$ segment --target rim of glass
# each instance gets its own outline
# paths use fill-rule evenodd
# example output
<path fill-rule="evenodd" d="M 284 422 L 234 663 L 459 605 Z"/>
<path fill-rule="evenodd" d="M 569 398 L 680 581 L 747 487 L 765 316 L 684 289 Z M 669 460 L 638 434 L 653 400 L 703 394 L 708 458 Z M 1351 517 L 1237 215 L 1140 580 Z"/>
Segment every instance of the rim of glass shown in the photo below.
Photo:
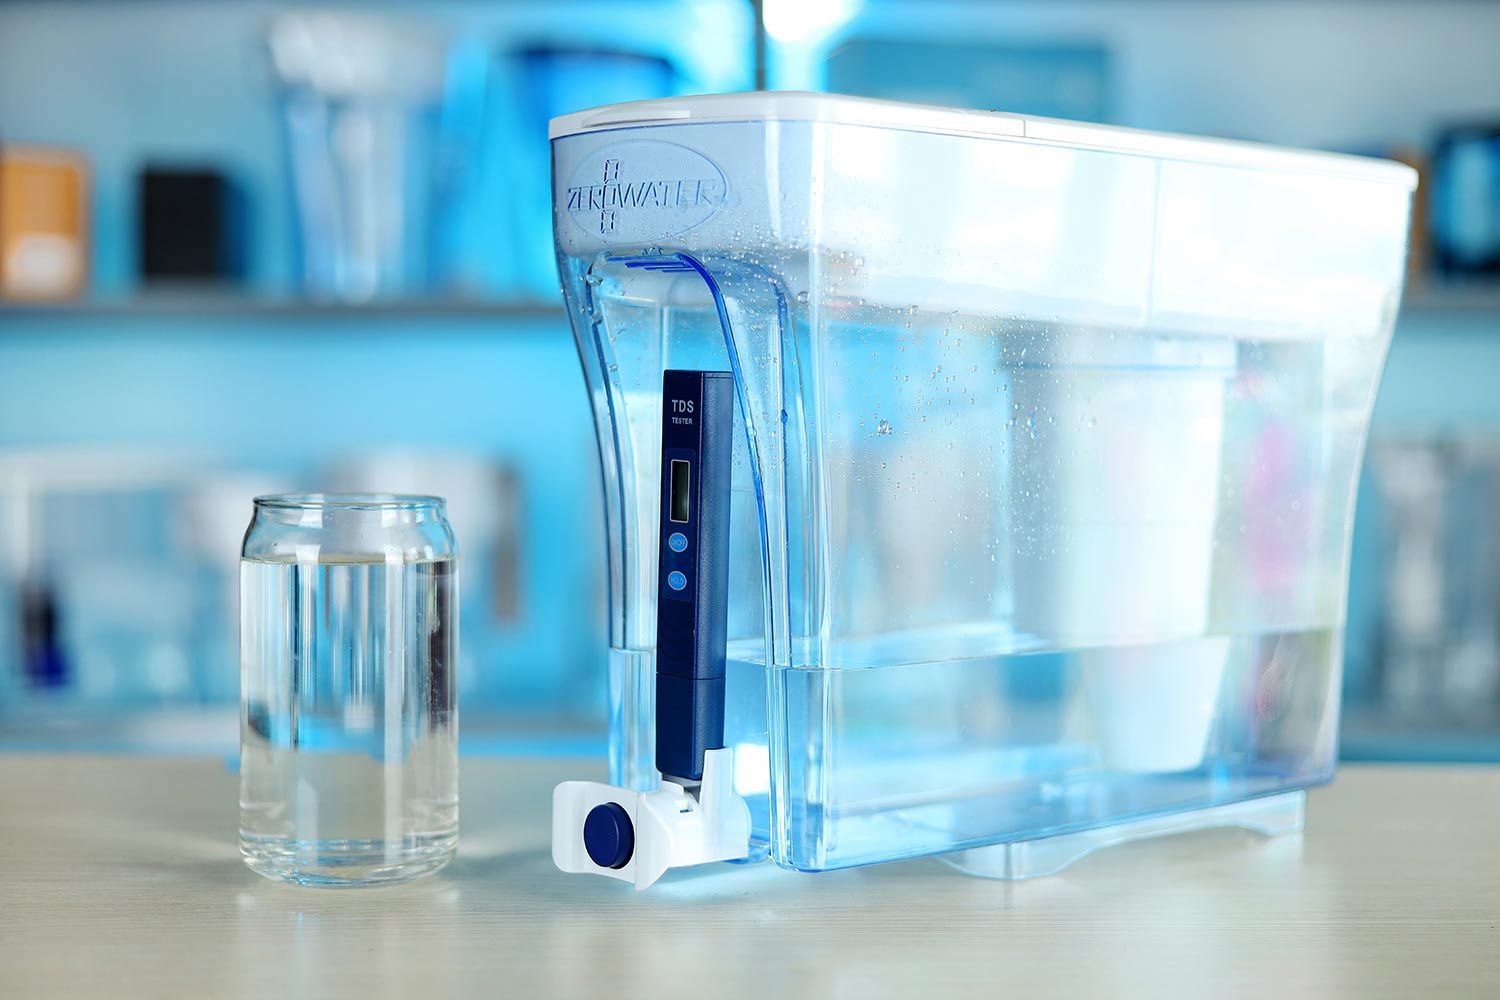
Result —
<path fill-rule="evenodd" d="M 401 510 L 414 511 L 439 509 L 445 504 L 444 498 L 434 495 L 383 493 L 333 493 L 310 492 L 300 493 L 271 494 L 256 496 L 253 502 L 257 508 L 276 510 L 351 510 L 356 511 Z"/>

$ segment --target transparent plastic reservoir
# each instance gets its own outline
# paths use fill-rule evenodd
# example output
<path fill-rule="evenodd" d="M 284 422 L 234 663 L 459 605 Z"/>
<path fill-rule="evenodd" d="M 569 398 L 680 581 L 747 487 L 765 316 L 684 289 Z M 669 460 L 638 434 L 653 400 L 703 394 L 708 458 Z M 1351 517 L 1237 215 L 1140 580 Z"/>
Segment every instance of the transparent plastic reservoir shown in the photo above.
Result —
<path fill-rule="evenodd" d="M 756 850 L 793 869 L 820 870 L 962 849 L 967 869 L 985 871 L 983 848 L 1110 829 L 1181 829 L 1158 818 L 1201 810 L 1204 820 L 1286 828 L 1286 796 L 1271 819 L 1220 807 L 1317 785 L 1333 774 L 1352 504 L 1368 420 L 1401 291 L 1411 173 L 1382 162 L 820 96 L 770 94 L 670 100 L 583 113 L 554 122 L 555 222 L 563 281 L 597 422 L 609 520 L 612 780 L 641 789 L 655 787 L 652 726 L 662 373 L 667 367 L 733 371 L 739 400 L 733 473 L 726 739 L 754 819 Z"/>

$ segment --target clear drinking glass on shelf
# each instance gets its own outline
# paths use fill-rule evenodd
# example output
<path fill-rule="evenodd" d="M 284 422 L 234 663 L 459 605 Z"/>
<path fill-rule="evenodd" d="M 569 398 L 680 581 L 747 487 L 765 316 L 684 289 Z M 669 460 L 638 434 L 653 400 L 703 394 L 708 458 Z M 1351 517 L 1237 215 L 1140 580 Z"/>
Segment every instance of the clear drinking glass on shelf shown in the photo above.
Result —
<path fill-rule="evenodd" d="M 241 555 L 241 853 L 251 868 L 267 877 L 310 885 L 347 886 L 395 883 L 437 870 L 453 856 L 458 832 L 456 663 L 458 650 L 458 552 L 442 498 L 425 496 L 307 494 L 257 497 Z"/>

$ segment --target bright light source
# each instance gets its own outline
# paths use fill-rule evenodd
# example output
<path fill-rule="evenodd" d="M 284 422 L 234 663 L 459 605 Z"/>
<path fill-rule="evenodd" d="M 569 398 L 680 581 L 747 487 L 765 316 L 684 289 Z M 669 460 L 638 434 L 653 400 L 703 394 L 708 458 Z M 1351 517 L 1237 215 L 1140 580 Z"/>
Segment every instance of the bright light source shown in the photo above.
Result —
<path fill-rule="evenodd" d="M 763 18 L 766 31 L 771 38 L 784 43 L 807 43 L 818 39 L 843 25 L 857 12 L 863 0 L 763 0 Z"/>

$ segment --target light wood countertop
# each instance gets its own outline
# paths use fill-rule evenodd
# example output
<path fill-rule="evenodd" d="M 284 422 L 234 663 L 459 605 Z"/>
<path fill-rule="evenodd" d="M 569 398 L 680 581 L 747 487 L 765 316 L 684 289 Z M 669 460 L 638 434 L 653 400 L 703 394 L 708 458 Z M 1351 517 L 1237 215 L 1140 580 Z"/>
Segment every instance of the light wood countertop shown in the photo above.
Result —
<path fill-rule="evenodd" d="M 399 887 L 338 891 L 290 887 L 258 878 L 240 863 L 236 846 L 236 779 L 218 760 L 7 755 L 0 763 L 0 997 L 411 997 L 724 997 L 785 998 L 1132 996 L 1157 998 L 1500 997 L 1500 768 L 1347 766 L 1331 787 L 1311 792 L 1306 834 L 1272 839 L 1232 829 L 1198 833 L 1099 851 L 1058 876 L 1010 884 L 966 877 L 932 859 L 822 875 L 720 865 L 673 875 L 640 895 L 622 883 L 555 872 L 547 846 L 551 786 L 564 778 L 597 776 L 598 763 L 539 759 L 464 759 L 461 846 L 457 860 L 438 876 Z"/>

